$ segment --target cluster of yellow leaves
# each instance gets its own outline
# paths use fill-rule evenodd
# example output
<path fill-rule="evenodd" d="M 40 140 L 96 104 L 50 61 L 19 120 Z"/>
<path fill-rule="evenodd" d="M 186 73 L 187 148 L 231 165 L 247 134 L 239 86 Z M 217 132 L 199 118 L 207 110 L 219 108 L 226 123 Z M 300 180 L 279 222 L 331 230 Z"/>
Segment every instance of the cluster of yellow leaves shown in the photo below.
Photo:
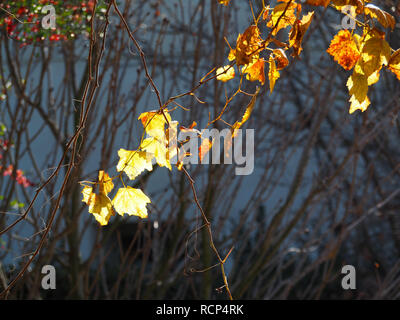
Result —
<path fill-rule="evenodd" d="M 361 36 L 345 29 L 338 32 L 332 40 L 327 52 L 346 70 L 354 70 L 347 82 L 351 103 L 349 111 L 351 114 L 357 110 L 365 111 L 371 103 L 368 97 L 368 87 L 379 81 L 381 68 L 385 67 L 395 74 L 400 81 L 400 49 L 396 51 L 392 50 L 385 39 L 385 34 L 376 28 L 373 22 L 375 19 L 382 27 L 394 30 L 396 23 L 395 18 L 389 13 L 370 3 L 370 0 L 305 0 L 306 5 L 326 7 L 330 6 L 340 11 L 347 6 L 352 6 L 356 16 L 361 16 L 364 22 L 357 20 L 357 24 L 363 28 L 363 35 Z M 284 51 L 292 49 L 292 57 L 299 57 L 302 50 L 302 41 L 314 17 L 314 12 L 309 12 L 301 17 L 302 5 L 294 0 L 279 0 L 275 7 L 265 6 L 259 17 L 255 20 L 255 24 L 247 28 L 244 33 L 238 35 L 235 48 L 230 50 L 228 58 L 231 62 L 235 60 L 237 67 L 241 66 L 241 74 L 245 75 L 248 81 L 258 81 L 263 85 L 265 81 L 265 65 L 268 61 L 268 77 L 271 94 L 280 75 L 279 71 L 286 67 L 289 62 Z M 231 80 L 236 76 L 232 65 L 217 69 L 217 79 L 224 82 Z M 270 29 L 267 39 L 263 40 L 260 35 L 258 24 L 260 17 L 266 22 L 266 26 Z M 287 44 L 275 38 L 279 31 L 290 27 Z M 242 121 L 237 121 L 233 126 L 233 130 L 242 125 Z M 265 59 L 260 54 L 268 50 L 269 58 Z M 274 43 L 278 48 L 274 49 L 267 46 Z M 219 1 L 227 5 L 230 1 Z"/>
<path fill-rule="evenodd" d="M 383 28 L 394 29 L 396 24 L 395 18 L 389 13 L 366 0 L 306 0 L 306 4 L 314 6 L 331 7 L 340 10 L 347 6 L 353 7 L 355 14 L 363 17 L 364 22 L 356 22 L 363 27 L 363 36 L 354 34 L 348 30 L 341 30 L 333 38 L 327 52 L 346 70 L 354 70 L 347 83 L 350 95 L 350 113 L 359 110 L 365 111 L 371 103 L 368 97 L 368 87 L 379 81 L 380 72 L 383 67 L 389 68 L 400 81 L 400 54 L 399 49 L 393 53 L 385 38 L 385 34 L 375 27 L 372 20 L 376 20 Z M 268 76 L 271 94 L 280 75 L 279 71 L 286 67 L 289 62 L 284 51 L 292 48 L 292 57 L 298 57 L 302 50 L 302 43 L 304 36 L 310 25 L 314 16 L 314 12 L 309 12 L 301 17 L 302 5 L 293 0 L 279 0 L 273 9 L 268 4 L 263 10 L 259 17 L 255 20 L 255 24 L 247 28 L 244 33 L 238 35 L 235 48 L 231 49 L 228 57 L 230 61 L 236 61 L 236 66 L 241 66 L 241 74 L 246 75 L 246 79 L 250 81 L 258 81 L 263 85 L 265 81 L 265 62 L 269 65 Z M 236 76 L 232 65 L 217 69 L 217 79 L 224 82 L 231 80 Z M 264 20 L 270 31 L 267 39 L 263 40 L 260 35 L 258 24 L 260 16 Z M 291 28 L 288 34 L 288 43 L 282 42 L 274 38 L 280 30 L 286 29 L 287 27 Z M 267 50 L 270 52 L 268 59 L 259 56 Z M 274 44 L 279 48 L 273 49 L 268 47 L 269 44 Z M 227 5 L 230 1 L 219 1 Z"/>
<path fill-rule="evenodd" d="M 159 166 L 165 166 L 171 170 L 171 165 L 169 161 L 168 146 L 165 125 L 172 121 L 167 109 L 161 112 L 152 111 L 143 113 L 138 117 L 143 125 L 148 137 L 142 140 L 140 147 L 136 150 L 129 150 L 121 149 L 118 151 L 119 161 L 116 168 L 118 172 L 124 172 L 130 180 L 134 180 L 138 176 L 145 170 L 151 171 L 153 167 L 153 158 Z M 125 214 L 138 216 L 141 218 L 147 218 L 147 210 L 146 205 L 152 201 L 144 194 L 142 190 L 133 188 L 129 186 L 117 189 L 118 190 L 112 202 L 108 196 L 109 192 L 113 189 L 114 185 L 108 174 L 100 170 L 97 185 L 100 193 L 93 193 L 93 186 L 84 185 L 82 192 L 83 200 L 89 207 L 89 213 L 92 213 L 101 226 L 107 225 L 110 217 L 114 215 L 114 210 L 122 216 Z"/>
<path fill-rule="evenodd" d="M 303 38 L 314 17 L 313 11 L 301 16 L 302 5 L 292 0 L 279 0 L 274 8 L 264 7 L 259 17 L 255 20 L 255 24 L 248 27 L 243 34 L 238 35 L 235 48 L 230 50 L 228 59 L 236 62 L 217 69 L 215 74 L 218 81 L 227 82 L 235 77 L 234 63 L 239 68 L 241 75 L 245 75 L 247 80 L 265 83 L 265 64 L 268 63 L 268 77 L 271 94 L 281 70 L 288 66 L 289 62 L 285 52 L 291 48 L 291 55 L 296 58 L 301 54 Z M 349 112 L 352 113 L 357 110 L 365 111 L 371 103 L 368 97 L 368 87 L 379 81 L 381 68 L 386 67 L 400 80 L 400 50 L 393 51 L 385 39 L 385 34 L 376 28 L 364 23 L 362 36 L 341 29 L 333 38 L 327 52 L 346 70 L 354 70 L 347 82 L 351 104 Z M 157 111 L 144 112 L 138 118 L 142 123 L 147 137 L 143 139 L 137 150 L 128 150 L 122 149 L 118 150 L 119 161 L 116 168 L 118 172 L 124 172 L 131 181 L 146 170 L 150 172 L 153 168 L 153 159 L 159 166 L 171 169 L 170 158 L 182 155 L 177 144 L 173 145 L 169 137 L 176 138 L 178 122 L 171 119 L 167 109 Z M 88 205 L 88 210 L 101 225 L 106 225 L 115 212 L 121 215 L 135 215 L 143 218 L 147 217 L 147 204 L 152 201 L 140 190 L 129 186 L 119 188 L 112 201 L 108 195 L 114 187 L 112 180 L 105 171 L 99 171 L 98 180 L 94 185 L 98 188 L 98 193 L 93 191 L 93 186 L 83 184 L 82 201 Z M 307 5 L 326 7 L 330 5 L 339 10 L 348 5 L 354 6 L 356 14 L 376 20 L 385 28 L 395 29 L 395 20 L 393 16 L 366 0 L 306 0 Z M 240 121 L 236 121 L 232 127 L 233 135 L 249 118 L 253 110 L 256 98 L 259 92 L 258 87 Z M 212 147 L 213 141 L 203 138 L 199 151 L 200 163 Z M 261 16 L 270 33 L 266 39 L 262 39 L 258 23 Z M 279 31 L 290 27 L 287 43 L 275 38 Z M 224 5 L 228 5 L 231 0 L 217 0 Z M 264 51 L 270 53 L 266 60 L 261 55 Z M 181 169 L 182 163 L 179 159 L 177 167 Z M 275 48 L 267 47 L 274 43 Z M 193 130 L 194 124 L 188 130 Z"/>
<path fill-rule="evenodd" d="M 142 140 L 138 150 L 126 150 L 121 148 L 118 152 L 119 160 L 116 168 L 118 172 L 124 172 L 130 180 L 134 180 L 138 176 L 146 170 L 152 172 L 154 160 L 161 167 L 166 167 L 172 171 L 170 160 L 177 155 L 179 159 L 177 166 L 180 170 L 182 166 L 182 157 L 187 156 L 178 146 L 176 141 L 177 133 L 178 121 L 172 121 L 169 110 L 165 109 L 161 111 L 151 111 L 142 113 L 138 118 L 142 123 L 147 137 Z M 129 186 L 119 188 L 112 201 L 108 196 L 114 187 L 112 180 L 106 172 L 100 170 L 97 183 L 91 183 L 98 187 L 99 193 L 93 192 L 93 187 L 82 182 L 83 188 L 82 193 L 83 199 L 81 200 L 89 206 L 89 213 L 93 214 L 96 220 L 103 226 L 108 224 L 109 220 L 116 212 L 122 216 L 125 214 L 137 216 L 144 219 L 148 216 L 146 205 L 152 201 L 144 194 L 142 190 L 133 188 Z M 199 149 L 199 157 L 201 162 L 204 156 L 208 153 L 212 146 L 212 141 L 204 138 Z M 198 131 L 193 129 L 196 125 L 195 121 L 189 128 L 183 128 L 189 131 Z"/>
<path fill-rule="evenodd" d="M 384 66 L 394 72 L 398 77 L 398 70 L 399 58 L 396 58 L 396 52 L 391 56 L 392 50 L 385 39 L 385 34 L 377 29 L 371 29 L 365 28 L 365 33 L 362 37 L 356 34 L 352 34 L 347 30 L 341 30 L 334 37 L 327 51 L 345 70 L 350 70 L 354 68 L 353 73 L 349 78 L 347 82 L 347 86 L 349 90 L 351 106 L 350 104 L 349 114 L 358 110 L 365 111 L 370 104 L 370 100 L 368 96 L 368 87 L 378 82 L 380 77 L 380 72 Z"/>
<path fill-rule="evenodd" d="M 146 207 L 147 203 L 150 203 L 150 200 L 141 190 L 130 187 L 119 188 L 115 196 L 112 201 L 108 196 L 108 193 L 113 189 L 114 185 L 108 174 L 103 171 L 99 171 L 99 176 L 97 184 L 98 185 L 99 193 L 94 193 L 92 186 L 84 185 L 82 192 L 83 197 L 82 201 L 86 203 L 89 207 L 88 209 L 89 213 L 93 214 L 95 218 L 101 226 L 107 225 L 111 216 L 115 215 L 114 209 L 119 214 L 122 216 L 126 213 L 129 215 L 135 215 L 143 218 L 147 218 L 147 211 Z"/>
<path fill-rule="evenodd" d="M 369 3 L 369 0 L 307 0 L 306 3 L 310 5 L 326 7 L 330 5 L 338 10 L 342 10 L 346 6 L 351 6 L 356 15 L 361 15 L 364 19 L 364 23 L 356 20 L 357 24 L 362 26 L 363 30 L 363 36 L 353 33 L 348 30 L 342 30 L 337 33 L 332 40 L 327 52 L 346 70 L 350 70 L 354 68 L 353 74 L 348 78 L 347 85 L 349 91 L 351 103 L 349 113 L 353 113 L 357 110 L 365 111 L 371 103 L 368 97 L 368 87 L 379 81 L 380 73 L 383 66 L 394 72 L 400 80 L 398 64 L 400 60 L 395 53 L 391 55 L 391 49 L 385 38 L 385 34 L 377 29 L 370 19 L 376 19 L 382 27 L 394 29 L 396 23 L 393 16 L 375 5 Z"/>
<path fill-rule="evenodd" d="M 285 51 L 292 48 L 292 57 L 298 57 L 302 50 L 301 44 L 304 36 L 313 18 L 314 12 L 309 12 L 300 19 L 302 7 L 300 3 L 296 3 L 296 1 L 282 0 L 278 0 L 279 3 L 273 8 L 269 6 L 264 7 L 262 12 L 255 24 L 248 27 L 243 34 L 238 34 L 235 48 L 231 48 L 228 57 L 228 61 L 235 61 L 236 66 L 240 68 L 241 74 L 245 76 L 248 81 L 259 81 L 263 86 L 266 78 L 265 71 L 266 65 L 268 62 L 268 77 L 271 94 L 280 75 L 279 71 L 285 68 L 289 63 Z M 221 67 L 216 70 L 216 79 L 224 82 L 229 81 L 235 77 L 235 72 L 232 64 Z M 258 23 L 260 17 L 265 21 L 266 25 L 270 30 L 269 36 L 265 40 L 261 38 Z M 279 31 L 291 26 L 287 43 L 282 42 L 275 37 Z M 269 56 L 265 58 L 261 56 L 262 52 L 268 52 Z M 271 48 L 267 46 L 272 43 L 278 48 Z"/>

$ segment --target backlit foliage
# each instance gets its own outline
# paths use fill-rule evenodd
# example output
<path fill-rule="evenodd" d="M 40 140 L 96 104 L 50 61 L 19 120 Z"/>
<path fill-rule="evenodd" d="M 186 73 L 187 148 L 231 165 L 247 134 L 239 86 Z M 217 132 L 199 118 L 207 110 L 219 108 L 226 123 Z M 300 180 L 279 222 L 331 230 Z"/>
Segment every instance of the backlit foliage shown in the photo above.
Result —
<path fill-rule="evenodd" d="M 89 206 L 88 210 L 95 218 L 101 226 L 107 225 L 111 216 L 115 215 L 115 212 L 122 216 L 126 213 L 129 215 L 134 215 L 142 218 L 146 218 L 148 214 L 147 209 L 147 204 L 152 203 L 150 199 L 142 190 L 126 186 L 123 180 L 123 173 L 125 173 L 129 180 L 133 180 L 145 171 L 153 171 L 153 162 L 162 167 L 166 167 L 172 171 L 170 160 L 176 156 L 178 157 L 178 162 L 176 166 L 180 170 L 182 167 L 182 160 L 186 155 L 182 146 L 186 142 L 182 142 L 180 146 L 175 142 L 177 134 L 178 121 L 173 121 L 167 109 L 165 109 L 161 112 L 155 111 L 143 112 L 138 119 L 142 124 L 147 137 L 142 139 L 139 148 L 135 150 L 127 150 L 122 148 L 118 151 L 119 161 L 116 167 L 117 171 L 121 173 L 111 179 L 108 174 L 100 170 L 97 182 L 81 182 L 83 187 L 82 192 L 82 201 Z M 209 151 L 213 142 L 207 139 L 203 139 L 199 151 L 199 158 L 200 162 Z M 118 178 L 122 181 L 124 187 L 119 188 L 112 200 L 107 196 L 114 187 L 112 180 Z M 184 130 L 196 132 L 194 128 L 195 124 Z M 92 191 L 98 186 L 98 194 Z"/>
<path fill-rule="evenodd" d="M 264 5 L 261 11 L 250 26 L 237 35 L 235 46 L 230 48 L 227 58 L 231 63 L 215 69 L 215 80 L 226 82 L 238 78 L 250 81 L 258 81 L 261 86 L 265 85 L 267 75 L 270 93 L 272 93 L 281 75 L 280 71 L 285 69 L 291 62 L 288 57 L 299 59 L 303 50 L 302 44 L 310 29 L 315 15 L 314 11 L 305 11 L 310 6 L 305 6 L 299 1 L 279 0 L 274 7 Z M 139 117 L 147 137 L 142 137 L 140 145 L 136 150 L 127 150 L 122 148 L 118 151 L 119 161 L 116 167 L 119 174 L 111 178 L 100 170 L 98 182 L 93 184 L 99 188 L 99 193 L 94 193 L 92 186 L 83 182 L 83 201 L 89 206 L 89 210 L 101 225 L 105 225 L 114 213 L 133 215 L 143 218 L 147 217 L 147 206 L 151 201 L 142 191 L 125 185 L 122 178 L 124 172 L 131 181 L 146 171 L 151 171 L 155 164 L 172 170 L 171 159 L 177 156 L 177 169 L 182 170 L 182 158 L 187 155 L 171 137 L 177 138 L 178 121 L 173 121 L 167 108 L 143 113 Z M 329 7 L 340 11 L 347 5 L 352 6 L 356 15 L 357 30 L 340 30 L 333 37 L 327 52 L 346 71 L 353 70 L 346 83 L 349 91 L 350 113 L 360 110 L 365 111 L 371 103 L 368 94 L 369 87 L 379 81 L 381 69 L 388 68 L 400 80 L 400 52 L 392 49 L 385 39 L 385 33 L 380 28 L 394 29 L 395 25 L 394 17 L 368 1 L 354 0 L 307 0 L 306 4 L 312 6 Z M 256 97 L 260 90 L 259 87 L 246 109 L 242 118 L 230 126 L 233 135 L 249 118 L 253 110 Z M 203 138 L 199 150 L 200 163 L 212 147 L 213 141 Z M 113 200 L 108 199 L 108 193 L 114 188 L 111 180 L 117 178 L 121 179 L 124 186 L 118 190 Z M 220 4 L 226 6 L 230 5 L 230 0 L 218 0 Z M 182 129 L 195 132 L 195 121 L 191 127 Z"/>
<path fill-rule="evenodd" d="M 307 4 L 312 6 L 331 7 L 340 11 L 346 6 L 351 6 L 356 15 L 354 18 L 357 28 L 356 30 L 340 30 L 333 38 L 327 51 L 339 65 L 347 71 L 354 69 L 347 82 L 350 98 L 349 114 L 358 110 L 365 111 L 371 103 L 368 97 L 368 87 L 378 82 L 382 68 L 390 69 L 400 80 L 399 73 L 400 55 L 398 51 L 393 50 L 385 39 L 385 33 L 380 28 L 393 30 L 395 26 L 395 18 L 389 13 L 368 1 L 354 0 L 307 0 Z M 242 66 L 240 76 L 245 76 L 248 81 L 258 81 L 263 85 L 265 81 L 264 66 L 268 62 L 268 76 L 270 92 L 272 92 L 280 75 L 279 71 L 288 66 L 290 62 L 287 58 L 286 51 L 290 51 L 290 56 L 294 58 L 300 58 L 303 40 L 312 23 L 314 16 L 314 11 L 304 12 L 303 5 L 299 2 L 287 0 L 279 0 L 275 7 L 265 6 L 259 16 L 254 19 L 254 24 L 248 27 L 243 34 L 238 35 L 235 49 L 230 48 L 228 60 L 235 61 L 237 66 Z M 287 32 L 286 42 L 281 42 L 282 36 L 278 40 L 276 36 L 282 31 Z M 233 79 L 232 75 L 217 76 L 218 80 L 225 81 Z M 267 26 L 267 36 L 264 40 L 261 36 L 261 28 Z"/>

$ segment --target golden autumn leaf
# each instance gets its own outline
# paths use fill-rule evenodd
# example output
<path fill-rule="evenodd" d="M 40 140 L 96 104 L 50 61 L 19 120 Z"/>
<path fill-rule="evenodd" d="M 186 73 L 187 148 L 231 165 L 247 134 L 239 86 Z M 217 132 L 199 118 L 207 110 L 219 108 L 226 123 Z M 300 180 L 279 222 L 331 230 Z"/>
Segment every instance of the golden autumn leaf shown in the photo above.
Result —
<path fill-rule="evenodd" d="M 280 3 L 275 6 L 271 14 L 267 23 L 267 27 L 273 29 L 272 34 L 274 36 L 282 29 L 294 24 L 296 20 L 295 10 L 297 7 L 297 5 L 294 1 L 290 3 Z"/>
<path fill-rule="evenodd" d="M 103 226 L 108 224 L 110 217 L 114 215 L 114 212 L 111 201 L 108 196 L 102 193 L 98 194 L 93 193 L 90 197 L 89 206 L 89 213 L 92 213 L 97 221 Z"/>
<path fill-rule="evenodd" d="M 269 62 L 269 70 L 268 74 L 270 86 L 270 93 L 272 93 L 277 79 L 280 77 L 280 73 L 277 70 L 275 60 L 270 55 Z"/>
<path fill-rule="evenodd" d="M 394 73 L 399 80 L 400 80 L 400 49 L 397 49 L 392 55 L 389 61 L 388 68 L 388 69 Z"/>
<path fill-rule="evenodd" d="M 117 172 L 124 171 L 128 175 L 129 179 L 133 180 L 145 170 L 152 171 L 152 162 L 153 154 L 149 154 L 148 152 L 142 151 L 138 151 L 136 150 L 132 151 L 121 149 L 117 152 L 120 159 L 117 165 Z"/>
<path fill-rule="evenodd" d="M 102 226 L 107 224 L 110 218 L 114 213 L 110 200 L 107 195 L 113 188 L 114 186 L 108 174 L 101 170 L 99 173 L 98 183 L 99 185 L 99 194 L 93 192 L 93 188 L 88 186 L 84 186 L 82 193 L 83 197 L 82 201 L 86 203 L 89 206 L 88 211 L 93 214 L 95 218 Z"/>
<path fill-rule="evenodd" d="M 355 7 L 355 13 L 358 14 L 362 14 L 363 12 L 364 6 L 364 2 L 366 3 L 370 1 L 368 0 L 331 0 L 331 2 L 330 2 L 336 9 L 340 11 L 346 7 L 348 6 L 352 6 Z"/>
<path fill-rule="evenodd" d="M 246 74 L 246 79 L 250 81 L 257 81 L 257 80 L 263 85 L 265 82 L 265 74 L 264 70 L 265 60 L 261 58 L 252 63 L 249 64 L 242 67 L 242 71 Z"/>
<path fill-rule="evenodd" d="M 171 117 L 167 109 L 163 109 L 164 115 L 161 113 L 157 111 L 153 111 L 145 112 L 140 115 L 138 119 L 142 121 L 143 127 L 144 127 L 147 134 L 153 137 L 161 137 L 165 136 L 165 124 L 170 121 L 171 121 Z"/>
<path fill-rule="evenodd" d="M 82 193 L 83 197 L 82 201 L 86 203 L 89 207 L 88 211 L 93 214 L 96 220 L 103 226 L 107 224 L 110 218 L 114 213 L 111 202 L 107 195 L 103 193 L 97 194 L 92 192 L 93 188 L 88 186 L 84 186 Z"/>
<path fill-rule="evenodd" d="M 350 30 L 344 29 L 346 30 L 341 30 L 336 34 L 332 40 L 330 45 L 327 51 L 334 59 L 340 65 L 346 70 L 351 70 L 356 64 L 360 57 L 360 53 L 356 42 L 354 38 L 349 31 Z"/>
<path fill-rule="evenodd" d="M 126 213 L 129 215 L 135 215 L 145 219 L 148 215 L 146 207 L 147 203 L 151 203 L 150 199 L 139 189 L 136 189 L 128 186 L 125 188 L 120 188 L 112 201 L 112 205 L 113 205 L 117 213 L 122 216 Z"/>
<path fill-rule="evenodd" d="M 167 142 L 166 138 L 164 141 L 159 141 L 157 138 L 151 137 L 143 140 L 140 147 L 143 150 L 154 156 L 158 165 L 162 167 L 164 166 L 171 170 L 171 166 L 168 158 L 167 157 Z"/>
<path fill-rule="evenodd" d="M 260 32 L 258 27 L 255 25 L 251 25 L 253 26 L 248 27 L 243 34 L 239 34 L 237 38 L 236 44 L 236 48 L 231 50 L 228 57 L 229 60 L 232 61 L 236 59 L 237 66 L 245 65 L 250 63 L 258 59 L 260 49 L 262 49 L 261 45 L 263 40 L 260 36 Z"/>
<path fill-rule="evenodd" d="M 383 37 L 378 34 L 374 33 L 371 37 L 367 37 L 361 48 L 361 58 L 357 66 L 356 65 L 357 72 L 365 74 L 368 77 L 381 69 L 383 65 L 387 66 L 389 62 L 391 54 L 391 49 L 388 43 Z"/>
<path fill-rule="evenodd" d="M 235 76 L 235 71 L 233 66 L 227 65 L 226 66 L 218 68 L 216 71 L 216 75 L 217 75 L 216 79 L 223 82 L 226 82 L 234 78 Z"/>
<path fill-rule="evenodd" d="M 313 10 L 312 12 L 307 13 L 309 14 L 303 16 L 301 20 L 297 20 L 290 32 L 289 35 L 289 42 L 291 48 L 292 46 L 294 51 L 293 54 L 294 57 L 298 57 L 300 54 L 302 50 L 301 44 L 304 36 L 309 26 L 312 21 L 314 14 Z"/>
<path fill-rule="evenodd" d="M 372 4 L 366 4 L 364 10 L 365 14 L 368 15 L 373 18 L 377 19 L 380 24 L 385 28 L 389 28 L 389 26 L 392 30 L 395 28 L 396 22 L 395 18 L 392 15 L 376 6 Z"/>
<path fill-rule="evenodd" d="M 349 111 L 350 114 L 354 112 L 359 109 L 362 111 L 364 111 L 369 107 L 370 101 L 367 95 L 368 91 L 368 79 L 365 75 L 354 72 L 349 78 L 347 82 L 347 86 L 349 90 L 350 98 L 351 105 Z"/>

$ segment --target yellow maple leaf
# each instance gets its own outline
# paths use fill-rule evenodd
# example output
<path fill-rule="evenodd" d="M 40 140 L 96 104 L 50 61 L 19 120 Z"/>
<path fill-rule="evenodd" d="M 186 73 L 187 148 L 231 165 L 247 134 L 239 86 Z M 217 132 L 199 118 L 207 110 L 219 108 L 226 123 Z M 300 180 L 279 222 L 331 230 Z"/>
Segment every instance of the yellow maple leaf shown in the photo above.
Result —
<path fill-rule="evenodd" d="M 171 117 L 167 109 L 164 109 L 162 113 L 158 111 L 153 111 L 145 112 L 140 115 L 138 119 L 141 120 L 147 134 L 153 137 L 161 138 L 165 136 L 165 124 L 171 121 Z"/>
<path fill-rule="evenodd" d="M 350 99 L 351 105 L 349 111 L 350 114 L 354 112 L 359 109 L 364 112 L 368 107 L 370 105 L 370 101 L 367 95 L 368 91 L 368 77 L 362 74 L 355 72 L 348 78 L 347 85 L 351 97 Z"/>
<path fill-rule="evenodd" d="M 167 156 L 168 149 L 167 148 L 167 141 L 165 138 L 164 141 L 159 141 L 157 138 L 151 137 L 143 140 L 143 141 L 140 148 L 150 154 L 153 154 L 155 158 L 158 165 L 162 167 L 164 166 L 171 170 L 171 167 L 169 159 Z"/>
<path fill-rule="evenodd" d="M 147 203 L 151 203 L 150 199 L 139 189 L 136 189 L 128 186 L 125 188 L 120 188 L 112 201 L 112 203 L 117 213 L 122 216 L 126 213 L 129 215 L 135 215 L 145 219 L 148 215 L 146 207 Z"/>
<path fill-rule="evenodd" d="M 108 224 L 110 217 L 114 215 L 114 212 L 111 201 L 107 195 L 101 193 L 99 194 L 92 193 L 90 197 L 89 206 L 89 213 L 92 213 L 97 221 L 103 226 Z"/>
<path fill-rule="evenodd" d="M 270 56 L 269 61 L 269 70 L 268 74 L 270 86 L 270 93 L 272 93 L 277 79 L 280 77 L 280 73 L 277 70 L 275 60 L 274 58 Z"/>
<path fill-rule="evenodd" d="M 289 34 L 289 43 L 291 48 L 292 46 L 294 50 L 293 55 L 294 57 L 298 57 L 300 54 L 302 50 L 301 44 L 305 34 L 309 26 L 312 21 L 314 14 L 313 10 L 312 12 L 307 13 L 309 14 L 303 16 L 301 20 L 297 20 L 293 27 L 292 28 Z"/>
<path fill-rule="evenodd" d="M 355 39 L 347 29 L 339 31 L 334 37 L 327 51 L 328 53 L 333 56 L 334 60 L 346 70 L 351 70 L 356 64 L 360 57 L 360 53 L 356 43 Z"/>
<path fill-rule="evenodd" d="M 133 180 L 145 170 L 152 171 L 152 162 L 153 154 L 149 154 L 148 152 L 142 151 L 138 151 L 136 150 L 132 151 L 121 149 L 117 152 L 120 159 L 117 165 L 117 172 L 124 171 L 128 175 L 129 179 Z"/>
<path fill-rule="evenodd" d="M 399 80 L 400 80 L 400 49 L 397 49 L 392 55 L 389 61 L 388 68 L 391 71 L 396 75 Z"/>
<path fill-rule="evenodd" d="M 102 226 L 108 224 L 110 217 L 114 215 L 114 213 L 111 202 L 107 195 L 113 188 L 114 186 L 108 174 L 101 170 L 99 172 L 98 185 L 99 183 L 99 194 L 93 192 L 93 188 L 89 186 L 84 186 L 82 193 L 83 197 L 82 201 L 86 203 L 89 207 L 88 211 L 93 214 L 95 218 Z"/>
<path fill-rule="evenodd" d="M 256 60 L 256 61 L 242 67 L 242 73 L 243 71 L 246 75 L 246 79 L 250 81 L 257 81 L 257 80 L 263 85 L 265 82 L 265 74 L 264 70 L 265 60 L 261 58 L 261 59 Z"/>
<path fill-rule="evenodd" d="M 226 82 L 234 78 L 235 76 L 235 71 L 233 66 L 227 65 L 223 67 L 221 67 L 216 70 L 217 80 L 224 82 Z"/>
<path fill-rule="evenodd" d="M 297 5 L 294 1 L 290 3 L 281 3 L 276 5 L 273 10 L 271 14 L 267 23 L 267 27 L 273 29 L 272 34 L 274 36 L 282 29 L 294 24 L 296 20 L 295 11 Z"/>

